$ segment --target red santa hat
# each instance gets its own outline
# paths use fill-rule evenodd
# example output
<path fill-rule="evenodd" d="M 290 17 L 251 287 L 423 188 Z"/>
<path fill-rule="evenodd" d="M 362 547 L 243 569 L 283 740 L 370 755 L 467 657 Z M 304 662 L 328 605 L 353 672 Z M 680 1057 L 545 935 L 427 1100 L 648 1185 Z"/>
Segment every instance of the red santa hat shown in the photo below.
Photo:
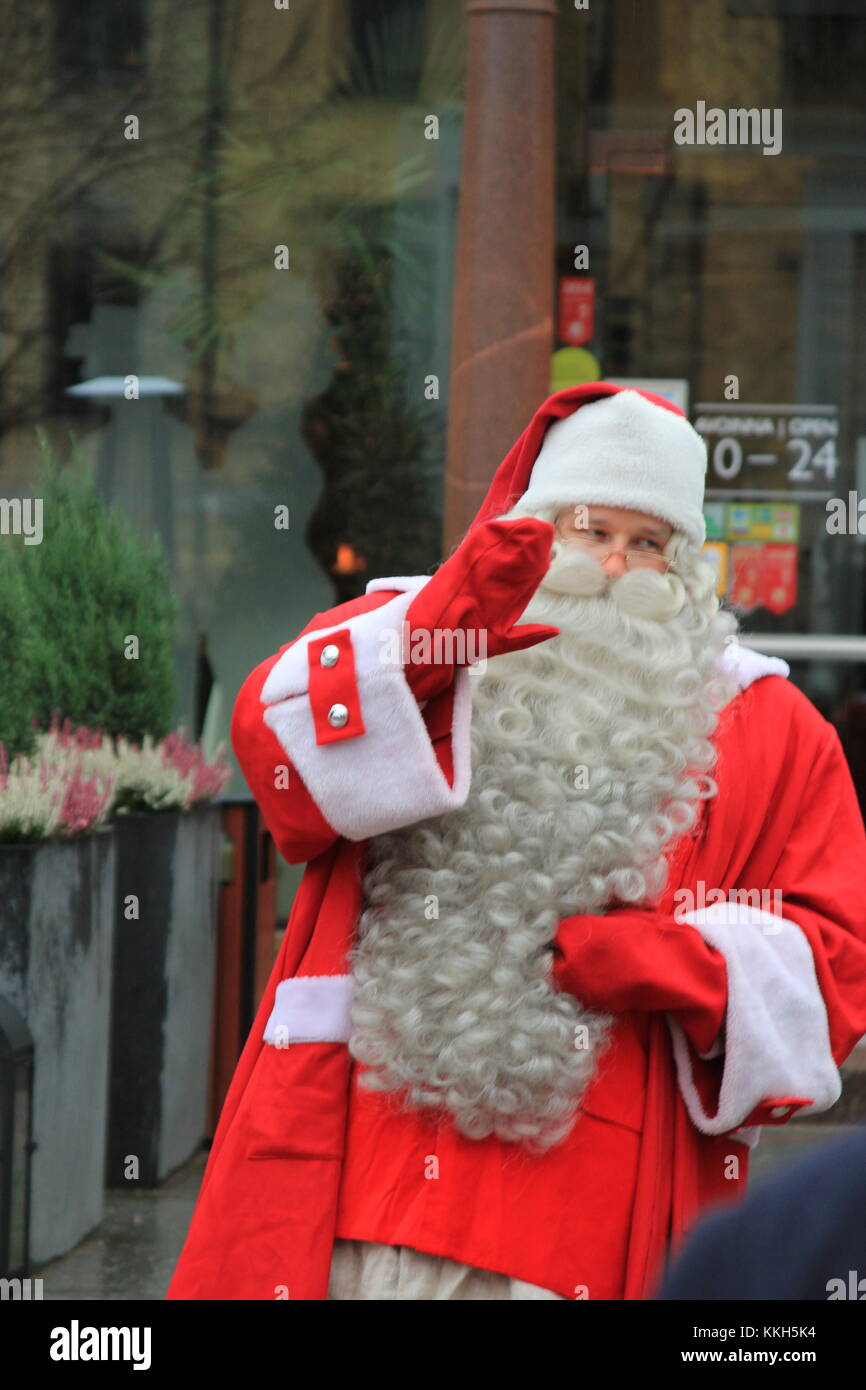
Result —
<path fill-rule="evenodd" d="M 666 521 L 700 547 L 706 537 L 703 502 L 707 455 L 706 446 L 678 406 L 654 393 L 598 382 L 565 389 L 548 397 L 501 464 L 472 526 L 508 511 L 519 500 L 533 510 L 548 506 L 564 507 L 580 503 L 614 506 L 645 512 Z"/>

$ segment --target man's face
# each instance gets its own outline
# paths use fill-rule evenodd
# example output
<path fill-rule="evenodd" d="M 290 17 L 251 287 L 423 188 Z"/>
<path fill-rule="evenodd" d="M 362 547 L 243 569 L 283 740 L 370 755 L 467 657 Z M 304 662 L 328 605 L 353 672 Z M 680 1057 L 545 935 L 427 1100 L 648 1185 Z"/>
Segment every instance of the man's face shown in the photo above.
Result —
<path fill-rule="evenodd" d="M 668 523 L 647 513 L 624 508 L 578 504 L 559 509 L 555 525 L 556 534 L 548 569 L 539 586 L 540 597 L 556 595 L 556 603 L 563 599 L 601 601 L 612 624 L 618 624 L 610 605 L 633 618 L 665 623 L 680 614 L 686 601 L 686 588 L 664 550 L 675 529 Z M 559 625 L 558 617 L 550 618 Z M 580 619 L 585 621 L 586 609 Z"/>
<path fill-rule="evenodd" d="M 668 568 L 663 557 L 664 547 L 674 531 L 670 524 L 649 514 L 624 508 L 580 504 L 561 509 L 556 518 L 556 530 L 558 538 L 568 544 L 575 544 L 592 556 L 611 580 L 619 578 L 629 569 L 646 567 L 663 573 Z"/>

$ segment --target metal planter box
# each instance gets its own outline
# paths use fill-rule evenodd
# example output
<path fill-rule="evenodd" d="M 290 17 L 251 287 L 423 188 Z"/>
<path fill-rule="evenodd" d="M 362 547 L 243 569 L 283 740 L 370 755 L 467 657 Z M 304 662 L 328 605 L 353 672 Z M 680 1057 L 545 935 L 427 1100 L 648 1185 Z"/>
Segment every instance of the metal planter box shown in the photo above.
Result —
<path fill-rule="evenodd" d="M 103 1211 L 115 876 L 115 838 L 109 825 L 82 836 L 23 844 L 0 844 L 0 990 L 26 1019 L 34 1044 L 33 1139 L 30 1239 L 30 1259 L 38 1265 L 67 1252 L 102 1221 Z"/>
<path fill-rule="evenodd" d="M 193 810 L 129 813 L 116 817 L 117 866 L 106 1183 L 111 1187 L 155 1187 L 195 1153 L 207 1131 L 211 1028 L 216 952 L 222 816 L 217 802 Z"/>

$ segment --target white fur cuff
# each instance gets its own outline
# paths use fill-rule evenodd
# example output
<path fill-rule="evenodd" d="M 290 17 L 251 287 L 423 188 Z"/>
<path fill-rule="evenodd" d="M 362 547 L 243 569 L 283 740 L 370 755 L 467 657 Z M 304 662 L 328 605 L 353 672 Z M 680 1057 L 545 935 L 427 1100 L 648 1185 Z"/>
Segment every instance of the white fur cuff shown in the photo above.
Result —
<path fill-rule="evenodd" d="M 350 1036 L 350 1005 L 352 977 L 347 974 L 330 976 L 301 976 L 285 979 L 277 985 L 274 1006 L 263 1033 L 263 1041 L 277 1047 L 284 1047 L 292 1043 L 305 1042 L 347 1042 Z"/>
<path fill-rule="evenodd" d="M 459 667 L 455 673 L 452 719 L 453 787 L 440 767 L 417 701 L 407 681 L 401 662 L 383 656 L 395 644 L 387 639 L 400 633 L 407 608 L 427 577 L 418 576 L 414 586 L 379 607 L 333 626 L 309 632 L 292 644 L 273 667 L 262 689 L 263 720 L 273 731 L 326 820 L 337 833 L 355 842 L 461 807 L 469 794 L 471 765 L 470 750 L 471 696 L 469 667 Z M 365 732 L 349 738 L 318 745 L 309 689 L 308 643 L 329 633 L 349 630 L 357 680 L 346 692 L 357 699 Z"/>
<path fill-rule="evenodd" d="M 666 1014 L 671 1033 L 680 1089 L 693 1123 L 703 1134 L 720 1135 L 737 1128 L 759 1106 L 778 1097 L 809 1097 L 812 1104 L 802 1107 L 801 1114 L 828 1110 L 841 1096 L 842 1082 L 831 1052 L 826 1007 L 817 980 L 812 952 L 805 934 L 795 923 L 775 914 L 737 902 L 724 901 L 685 915 L 685 919 L 699 930 L 706 941 L 725 956 L 728 984 L 723 1071 L 717 1115 L 707 1116 L 695 1087 L 686 1035 L 676 1020 Z M 745 1141 L 752 1143 L 749 1129 L 742 1130 Z"/>

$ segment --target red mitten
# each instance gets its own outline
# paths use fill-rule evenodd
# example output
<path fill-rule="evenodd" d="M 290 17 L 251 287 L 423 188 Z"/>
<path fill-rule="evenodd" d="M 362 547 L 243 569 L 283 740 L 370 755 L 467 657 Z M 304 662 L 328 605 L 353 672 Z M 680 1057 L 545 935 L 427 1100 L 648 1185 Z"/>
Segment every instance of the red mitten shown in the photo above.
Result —
<path fill-rule="evenodd" d="M 550 523 L 532 518 L 510 520 L 492 520 L 474 527 L 415 597 L 406 612 L 409 640 L 404 671 L 417 700 L 428 700 L 452 683 L 455 662 L 420 662 L 412 657 L 412 638 L 421 631 L 435 638 L 436 631 L 474 631 L 478 636 L 473 648 L 489 657 L 523 649 L 559 634 L 557 627 L 534 624 L 513 625 L 538 587 L 549 566 L 555 528 Z M 435 644 L 431 639 L 427 649 L 435 656 Z"/>
<path fill-rule="evenodd" d="M 636 908 L 621 908 L 604 915 L 580 914 L 561 920 L 554 943 L 553 979 L 559 989 L 573 994 L 590 1008 L 614 1014 L 634 1010 L 661 1010 L 676 1018 L 700 1054 L 709 1053 L 721 1030 L 727 1008 L 727 972 L 724 956 L 704 940 L 699 931 L 688 923 L 678 923 L 671 914 Z"/>

